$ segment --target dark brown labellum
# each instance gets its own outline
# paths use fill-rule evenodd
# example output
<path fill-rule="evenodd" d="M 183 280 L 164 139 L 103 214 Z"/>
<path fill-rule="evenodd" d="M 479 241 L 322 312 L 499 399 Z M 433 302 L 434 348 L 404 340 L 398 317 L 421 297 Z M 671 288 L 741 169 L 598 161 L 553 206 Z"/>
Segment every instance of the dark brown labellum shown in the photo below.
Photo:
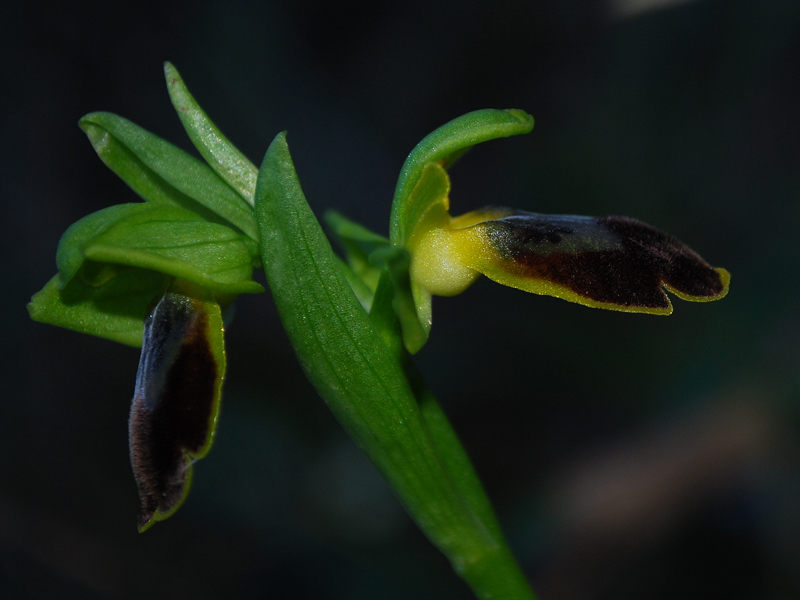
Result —
<path fill-rule="evenodd" d="M 728 273 L 722 269 L 714 269 L 695 252 L 672 236 L 639 221 L 624 217 L 576 217 L 517 212 L 510 216 L 482 223 L 489 241 L 504 261 L 508 261 L 507 271 L 522 280 L 546 281 L 570 292 L 568 298 L 594 306 L 621 310 L 667 314 L 673 309 L 664 288 L 687 300 L 708 300 L 720 298 L 726 293 Z"/>
<path fill-rule="evenodd" d="M 155 516 L 157 520 L 168 517 L 179 505 L 188 491 L 192 461 L 207 450 L 214 419 L 221 373 L 209 338 L 209 317 L 203 302 L 168 290 L 145 320 L 143 342 L 129 422 L 129 437 L 131 461 L 140 496 L 138 524 L 140 530 L 144 530 Z"/>

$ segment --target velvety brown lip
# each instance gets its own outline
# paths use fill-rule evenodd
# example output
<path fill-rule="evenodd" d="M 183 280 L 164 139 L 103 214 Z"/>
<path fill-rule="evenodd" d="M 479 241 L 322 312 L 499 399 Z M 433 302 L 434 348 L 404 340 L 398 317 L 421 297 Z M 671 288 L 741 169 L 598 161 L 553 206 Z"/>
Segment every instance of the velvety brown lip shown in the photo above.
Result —
<path fill-rule="evenodd" d="M 663 286 L 683 296 L 700 299 L 717 297 L 723 293 L 725 284 L 720 274 L 691 249 L 673 237 L 637 220 L 624 217 L 607 217 L 591 219 L 586 217 L 552 217 L 530 213 L 519 213 L 488 223 L 494 231 L 491 242 L 504 258 L 513 261 L 516 273 L 522 277 L 545 280 L 563 287 L 593 302 L 615 305 L 629 309 L 668 311 L 671 305 Z M 603 238 L 604 250 L 583 249 L 592 247 L 592 238 Z"/>
<path fill-rule="evenodd" d="M 199 303 L 179 294 L 167 292 L 145 321 L 144 343 L 131 410 L 129 428 L 131 460 L 140 495 L 139 528 L 150 522 L 156 511 L 167 513 L 182 500 L 191 465 L 191 457 L 186 453 L 197 453 L 205 444 L 209 434 L 218 370 L 207 335 L 208 320 Z"/>
<path fill-rule="evenodd" d="M 637 220 L 624 217 L 606 217 L 598 219 L 598 223 L 605 226 L 620 236 L 623 245 L 631 256 L 637 257 L 644 267 L 660 275 L 660 279 L 671 288 L 685 295 L 702 298 L 710 298 L 718 296 L 724 291 L 724 282 L 719 272 L 714 269 L 695 252 L 674 237 Z"/>

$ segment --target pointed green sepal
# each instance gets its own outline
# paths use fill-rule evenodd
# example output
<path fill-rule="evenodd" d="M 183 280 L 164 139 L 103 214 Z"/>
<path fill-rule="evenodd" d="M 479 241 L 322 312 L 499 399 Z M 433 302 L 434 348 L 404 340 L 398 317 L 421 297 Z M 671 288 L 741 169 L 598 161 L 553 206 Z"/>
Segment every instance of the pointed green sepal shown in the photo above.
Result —
<path fill-rule="evenodd" d="M 252 280 L 253 263 L 247 238 L 229 227 L 208 222 L 187 211 L 173 207 L 140 204 L 140 210 L 128 216 L 122 222 L 83 244 L 84 256 L 90 260 L 145 268 L 157 271 L 192 282 L 214 291 L 227 294 L 256 293 L 262 292 L 264 287 Z"/>
<path fill-rule="evenodd" d="M 248 238 L 229 226 L 208 222 L 195 213 L 178 207 L 149 203 L 135 203 L 110 207 L 92 214 L 72 225 L 63 235 L 58 248 L 57 261 L 63 285 L 70 281 L 84 260 L 148 269 L 190 281 L 214 291 L 227 294 L 256 293 L 263 291 L 263 287 L 252 280 L 253 254 L 258 248 Z"/>
<path fill-rule="evenodd" d="M 255 246 L 254 242 L 230 226 L 208 222 L 195 213 L 175 206 L 151 203 L 133 203 L 113 206 L 87 216 L 71 226 L 60 239 L 56 260 L 59 272 L 41 291 L 34 295 L 28 307 L 32 319 L 60 326 L 134 346 L 141 345 L 142 323 L 148 308 L 175 277 L 203 287 L 229 302 L 236 294 L 262 292 L 264 287 L 252 280 Z"/>
<path fill-rule="evenodd" d="M 485 109 L 468 113 L 449 122 L 425 137 L 411 152 L 404 163 L 395 189 L 390 222 L 390 238 L 393 244 L 406 245 L 413 224 L 409 222 L 413 214 L 427 211 L 426 207 L 419 208 L 410 197 L 421 176 L 426 165 L 432 162 L 440 162 L 446 169 L 466 150 L 475 145 L 493 139 L 527 133 L 531 131 L 534 123 L 533 118 L 522 110 L 514 109 L 505 110 Z"/>
<path fill-rule="evenodd" d="M 71 225 L 60 238 L 56 254 L 56 264 L 59 272 L 61 288 L 65 287 L 79 270 L 86 259 L 82 246 L 87 242 L 102 234 L 105 230 L 124 220 L 126 216 L 136 212 L 142 204 L 136 203 L 128 203 L 111 206 L 86 216 Z"/>
<path fill-rule="evenodd" d="M 86 261 L 68 283 L 64 285 L 59 274 L 53 277 L 42 290 L 35 294 L 28 305 L 29 314 L 33 320 L 58 326 L 139 348 L 142 342 L 143 321 L 148 309 L 167 287 L 173 278 L 161 273 L 142 269 Z"/>
<path fill-rule="evenodd" d="M 192 142 L 206 161 L 217 174 L 252 206 L 258 170 L 228 139 L 210 119 L 196 101 L 186 86 L 176 68 L 170 62 L 164 62 L 164 72 L 170 97 L 178 115 Z"/>
<path fill-rule="evenodd" d="M 87 134 L 100 158 L 132 188 L 147 201 L 173 204 L 195 211 L 207 218 L 209 211 L 237 227 L 254 241 L 258 238 L 251 206 L 207 165 L 159 137 L 123 118 L 110 113 L 98 112 L 88 114 L 81 119 L 79 125 Z"/>

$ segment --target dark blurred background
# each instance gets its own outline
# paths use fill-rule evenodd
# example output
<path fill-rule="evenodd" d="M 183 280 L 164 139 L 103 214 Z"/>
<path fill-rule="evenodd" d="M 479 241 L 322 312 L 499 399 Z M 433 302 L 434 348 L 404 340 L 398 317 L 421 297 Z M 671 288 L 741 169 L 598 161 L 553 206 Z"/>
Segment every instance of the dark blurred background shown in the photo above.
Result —
<path fill-rule="evenodd" d="M 161 61 L 173 61 L 198 100 L 227 135 L 258 164 L 274 134 L 285 129 L 309 203 L 318 214 L 332 207 L 384 234 L 399 166 L 415 143 L 442 123 L 473 109 L 519 107 L 537 118 L 533 134 L 479 146 L 452 171 L 454 214 L 492 203 L 540 212 L 634 216 L 680 237 L 710 262 L 733 273 L 730 295 L 719 303 L 699 304 L 677 301 L 671 318 L 597 311 L 481 281 L 460 297 L 435 300 L 432 340 L 416 358 L 475 461 L 522 567 L 543 599 L 800 598 L 800 244 L 800 2 L 729 0 L 568 0 L 480 2 L 242 1 L 63 3 L 48 1 L 7 6 L 1 25 L 2 70 L 0 191 L 5 218 L 0 244 L 5 322 L 0 395 L 0 598 L 467 599 L 471 593 L 405 514 L 390 490 L 337 424 L 298 367 L 268 294 L 240 298 L 228 335 L 229 373 L 217 440 L 211 454 L 196 466 L 193 492 L 177 515 L 140 536 L 135 528 L 136 492 L 127 456 L 127 417 L 139 352 L 133 349 L 29 321 L 24 304 L 55 273 L 54 252 L 61 232 L 85 214 L 135 197 L 99 160 L 75 123 L 95 109 L 116 112 L 190 150 L 164 88 Z"/>

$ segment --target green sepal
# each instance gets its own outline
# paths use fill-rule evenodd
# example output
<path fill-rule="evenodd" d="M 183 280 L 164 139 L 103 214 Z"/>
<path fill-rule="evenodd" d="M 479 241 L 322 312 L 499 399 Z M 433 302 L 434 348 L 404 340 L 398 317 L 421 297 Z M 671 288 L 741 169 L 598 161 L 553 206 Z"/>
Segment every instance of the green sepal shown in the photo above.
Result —
<path fill-rule="evenodd" d="M 390 238 L 393 244 L 405 245 L 411 233 L 409 226 L 409 215 L 420 211 L 425 212 L 425 208 L 419 209 L 410 203 L 410 196 L 428 163 L 441 161 L 444 167 L 448 167 L 467 149 L 479 143 L 498 138 L 527 133 L 531 131 L 534 123 L 533 118 L 522 110 L 514 109 L 504 110 L 485 109 L 471 112 L 455 119 L 437 129 L 422 140 L 411 152 L 404 163 L 395 189 L 390 222 Z"/>
<path fill-rule="evenodd" d="M 164 62 L 164 72 L 168 89 L 173 105 L 184 127 L 192 142 L 203 157 L 215 172 L 252 206 L 258 170 L 228 139 L 209 118 L 196 101 L 186 86 L 177 69 L 170 62 Z"/>
<path fill-rule="evenodd" d="M 71 225 L 62 235 L 59 241 L 56 253 L 56 263 L 60 278 L 60 288 L 66 286 L 79 270 L 86 258 L 82 248 L 84 244 L 102 233 L 109 227 L 123 220 L 129 214 L 136 211 L 138 207 L 144 205 L 137 203 L 126 203 L 112 206 L 90 214 Z"/>
<path fill-rule="evenodd" d="M 178 207 L 149 203 L 135 203 L 110 207 L 92 214 L 77 222 L 66 231 L 59 244 L 57 259 L 62 285 L 66 285 L 73 277 L 84 260 L 143 268 L 159 272 L 195 283 L 214 291 L 227 294 L 256 293 L 263 291 L 263 287 L 252 280 L 254 246 L 245 236 L 228 226 L 208 222 L 195 213 Z"/>
<path fill-rule="evenodd" d="M 370 312 L 374 298 L 375 291 L 368 286 L 352 269 L 347 263 L 337 257 L 337 261 L 349 285 L 366 312 Z"/>
<path fill-rule="evenodd" d="M 139 348 L 142 343 L 143 321 L 148 309 L 168 286 L 172 278 L 164 274 L 148 270 L 86 261 L 66 285 L 62 284 L 60 275 L 54 276 L 43 289 L 34 295 L 27 307 L 31 318 L 36 321 L 51 324 Z"/>
<path fill-rule="evenodd" d="M 174 204 L 193 210 L 195 205 L 199 204 L 235 226 L 254 240 L 258 238 L 251 206 L 207 165 L 154 134 L 119 116 L 109 113 L 97 112 L 88 114 L 80 120 L 79 125 L 87 134 L 100 158 L 132 188 L 147 201 Z"/>
<path fill-rule="evenodd" d="M 342 247 L 347 264 L 355 275 L 374 293 L 377 287 L 380 276 L 381 268 L 370 261 L 370 255 L 377 250 L 389 247 L 389 240 L 350 220 L 335 211 L 329 211 L 323 216 L 332 234 Z"/>
<path fill-rule="evenodd" d="M 417 316 L 415 296 L 412 292 L 413 285 L 409 275 L 410 258 L 406 250 L 390 244 L 389 240 L 346 218 L 334 211 L 330 211 L 325 214 L 325 219 L 335 237 L 343 247 L 349 269 L 344 272 L 354 291 L 364 305 L 363 297 L 364 293 L 358 284 L 351 281 L 353 276 L 358 278 L 371 292 L 369 299 L 370 307 L 378 285 L 382 271 L 386 270 L 391 279 L 393 290 L 392 306 L 399 319 L 404 345 L 411 354 L 418 352 L 427 341 L 430 328 L 430 320 L 425 321 Z M 447 201 L 447 189 L 443 198 Z"/>
<path fill-rule="evenodd" d="M 150 168 L 119 140 L 104 129 L 87 121 L 82 120 L 79 124 L 88 137 L 100 159 L 115 173 L 138 195 L 146 201 L 177 206 L 196 212 L 210 220 L 225 221 L 215 213 L 171 185 Z"/>
<path fill-rule="evenodd" d="M 410 245 L 418 226 L 430 213 L 432 209 L 438 205 L 445 211 L 449 210 L 450 179 L 445 169 L 434 162 L 425 165 L 417 182 L 409 196 L 408 203 L 409 210 L 406 219 L 407 227 L 406 246 Z"/>
<path fill-rule="evenodd" d="M 372 253 L 369 261 L 386 269 L 390 277 L 394 290 L 392 301 L 392 307 L 399 320 L 402 333 L 403 344 L 410 354 L 415 354 L 424 346 L 428 339 L 430 328 L 430 321 L 427 321 L 427 328 L 418 314 L 415 298 L 412 289 L 412 283 L 409 272 L 410 260 L 409 252 L 404 249 L 393 246 L 388 246 Z"/>

